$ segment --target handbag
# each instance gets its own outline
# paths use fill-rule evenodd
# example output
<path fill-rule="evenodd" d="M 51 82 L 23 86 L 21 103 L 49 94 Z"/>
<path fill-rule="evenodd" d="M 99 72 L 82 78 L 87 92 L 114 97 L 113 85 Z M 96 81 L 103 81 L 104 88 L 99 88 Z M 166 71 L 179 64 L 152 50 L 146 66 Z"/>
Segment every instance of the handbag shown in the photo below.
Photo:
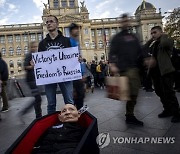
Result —
<path fill-rule="evenodd" d="M 106 86 L 107 94 L 107 98 L 112 98 L 110 99 L 125 101 L 130 100 L 129 93 L 129 86 L 128 77 L 124 76 L 109 76 L 107 77 L 106 78 Z"/>

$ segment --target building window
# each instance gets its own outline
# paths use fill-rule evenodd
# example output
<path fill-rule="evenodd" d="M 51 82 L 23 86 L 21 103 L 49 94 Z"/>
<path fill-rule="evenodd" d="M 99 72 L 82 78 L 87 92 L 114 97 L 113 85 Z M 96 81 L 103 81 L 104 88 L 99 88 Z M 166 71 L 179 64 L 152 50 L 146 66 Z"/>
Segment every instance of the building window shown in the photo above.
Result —
<path fill-rule="evenodd" d="M 91 47 L 94 49 L 95 47 L 95 42 L 93 40 L 92 43 Z"/>
<path fill-rule="evenodd" d="M 61 1 L 62 7 L 67 7 L 67 1 L 66 0 L 63 0 Z"/>
<path fill-rule="evenodd" d="M 69 5 L 72 9 L 75 5 L 75 1 L 74 0 L 70 0 L 69 3 Z"/>
<path fill-rule="evenodd" d="M 94 37 L 95 35 L 95 31 L 93 30 L 91 30 L 91 36 Z"/>
<path fill-rule="evenodd" d="M 69 27 L 65 27 L 64 30 L 64 32 L 66 37 L 70 37 L 70 34 Z"/>
<path fill-rule="evenodd" d="M 96 53 L 94 56 L 94 60 L 97 62 L 98 61 L 98 57 Z"/>
<path fill-rule="evenodd" d="M 10 60 L 9 62 L 9 66 L 10 68 L 14 68 L 14 64 L 13 60 Z"/>
<path fill-rule="evenodd" d="M 115 35 L 116 33 L 116 29 L 115 28 L 111 30 L 111 35 Z"/>
<path fill-rule="evenodd" d="M 14 51 L 12 47 L 10 47 L 9 50 L 9 55 L 12 56 L 14 55 Z"/>
<path fill-rule="evenodd" d="M 98 44 L 99 48 L 103 48 L 103 41 L 101 39 Z"/>
<path fill-rule="evenodd" d="M 18 68 L 21 67 L 22 67 L 22 61 L 20 60 L 18 60 L 17 63 Z"/>
<path fill-rule="evenodd" d="M 8 36 L 8 42 L 11 43 L 13 42 L 13 36 L 11 35 L 12 36 Z"/>
<path fill-rule="evenodd" d="M 88 48 L 89 46 L 89 41 L 85 41 L 85 47 Z"/>
<path fill-rule="evenodd" d="M 1 49 L 2 56 L 5 56 L 6 54 L 6 49 L 4 48 Z"/>
<path fill-rule="evenodd" d="M 98 36 L 101 36 L 102 34 L 102 30 L 100 28 L 98 31 L 97 29 Z"/>
<path fill-rule="evenodd" d="M 28 41 L 28 35 L 23 35 L 23 39 L 25 43 L 26 42 Z"/>
<path fill-rule="evenodd" d="M 5 37 L 4 36 L 0 36 L 0 43 L 5 43 Z"/>
<path fill-rule="evenodd" d="M 20 35 L 17 35 L 15 36 L 16 42 L 21 42 L 21 40 Z"/>
<path fill-rule="evenodd" d="M 36 39 L 36 35 L 35 34 L 31 34 L 30 37 L 31 41 L 35 41 Z"/>
<path fill-rule="evenodd" d="M 59 0 L 54 0 L 53 4 L 54 2 L 54 8 L 58 8 L 59 6 Z"/>
<path fill-rule="evenodd" d="M 18 45 L 17 50 L 16 54 L 18 55 L 21 55 L 21 49 Z"/>
<path fill-rule="evenodd" d="M 88 35 L 88 29 L 86 27 L 84 30 L 84 34 L 87 35 Z"/>
<path fill-rule="evenodd" d="M 24 49 L 24 53 L 27 54 L 28 52 L 28 46 L 25 46 Z"/>
<path fill-rule="evenodd" d="M 42 39 L 42 34 L 38 34 L 38 41 L 41 41 Z"/>
<path fill-rule="evenodd" d="M 105 29 L 105 35 L 107 35 L 108 37 L 109 33 L 109 29 Z"/>
<path fill-rule="evenodd" d="M 101 60 L 105 60 L 105 54 L 103 52 L 101 55 Z"/>

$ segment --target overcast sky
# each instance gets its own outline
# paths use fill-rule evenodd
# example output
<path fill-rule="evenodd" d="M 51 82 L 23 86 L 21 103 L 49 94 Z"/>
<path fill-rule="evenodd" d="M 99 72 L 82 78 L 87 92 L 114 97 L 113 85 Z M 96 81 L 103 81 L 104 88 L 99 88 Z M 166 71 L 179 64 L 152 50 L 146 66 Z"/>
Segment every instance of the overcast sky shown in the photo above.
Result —
<path fill-rule="evenodd" d="M 42 17 L 41 19 L 42 14 L 43 2 L 47 3 L 48 0 L 0 0 L 0 25 L 14 24 L 25 23 L 38 23 L 42 22 Z M 88 11 L 89 9 L 90 17 L 91 19 L 106 18 L 117 17 L 124 12 L 129 12 L 127 13 L 133 14 L 136 10 L 138 6 L 142 3 L 142 0 L 85 0 L 85 6 L 86 4 Z M 146 1 L 151 3 L 157 8 L 157 12 L 161 7 L 162 13 L 163 13 L 167 11 L 171 11 L 175 8 L 180 6 L 180 0 L 146 0 Z"/>

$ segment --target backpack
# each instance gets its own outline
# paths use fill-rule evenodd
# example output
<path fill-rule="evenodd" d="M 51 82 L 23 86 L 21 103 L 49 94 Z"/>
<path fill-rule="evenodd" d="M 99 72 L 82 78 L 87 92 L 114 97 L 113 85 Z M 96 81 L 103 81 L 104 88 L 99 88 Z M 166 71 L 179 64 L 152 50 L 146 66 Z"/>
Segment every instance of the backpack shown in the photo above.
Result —
<path fill-rule="evenodd" d="M 98 65 L 96 67 L 96 72 L 100 73 L 101 71 L 101 67 L 102 66 Z"/>

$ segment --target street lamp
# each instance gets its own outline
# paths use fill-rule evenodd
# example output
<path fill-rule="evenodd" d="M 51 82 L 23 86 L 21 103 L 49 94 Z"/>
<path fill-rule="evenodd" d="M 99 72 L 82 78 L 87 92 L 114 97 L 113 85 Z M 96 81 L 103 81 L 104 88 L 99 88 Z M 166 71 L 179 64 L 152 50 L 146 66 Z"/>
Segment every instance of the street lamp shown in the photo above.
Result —
<path fill-rule="evenodd" d="M 103 32 L 104 44 L 105 56 L 105 60 L 109 59 L 107 57 L 106 44 L 106 35 L 104 26 L 104 22 L 102 18 L 101 20 L 103 25 Z"/>

